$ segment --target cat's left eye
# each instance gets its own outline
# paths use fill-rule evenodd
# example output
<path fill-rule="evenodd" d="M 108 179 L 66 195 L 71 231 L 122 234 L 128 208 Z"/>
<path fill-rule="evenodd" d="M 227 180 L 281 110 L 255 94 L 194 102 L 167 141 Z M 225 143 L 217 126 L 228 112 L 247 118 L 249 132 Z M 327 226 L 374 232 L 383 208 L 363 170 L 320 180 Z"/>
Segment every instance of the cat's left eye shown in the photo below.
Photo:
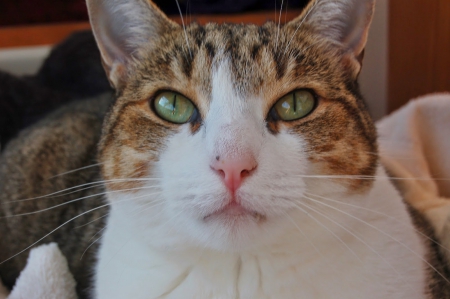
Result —
<path fill-rule="evenodd" d="M 163 119 L 173 123 L 180 124 L 186 123 L 191 120 L 196 108 L 192 102 L 188 99 L 182 95 L 175 92 L 167 91 L 161 93 L 157 95 L 153 102 L 154 108 L 157 115 Z"/>
<path fill-rule="evenodd" d="M 300 119 L 306 116 L 314 110 L 316 104 L 316 100 L 314 95 L 310 91 L 306 90 L 296 90 L 286 95 L 277 101 L 272 108 L 276 114 L 278 118 L 284 121 L 291 121 Z"/>

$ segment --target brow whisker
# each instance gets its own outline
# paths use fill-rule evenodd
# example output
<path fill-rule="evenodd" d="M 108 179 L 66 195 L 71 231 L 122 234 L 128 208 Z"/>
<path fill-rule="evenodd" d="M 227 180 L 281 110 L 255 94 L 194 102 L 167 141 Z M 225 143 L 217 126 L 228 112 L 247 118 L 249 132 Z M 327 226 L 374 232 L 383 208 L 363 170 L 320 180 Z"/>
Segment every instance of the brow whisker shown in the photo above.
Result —
<path fill-rule="evenodd" d="M 276 39 L 276 44 L 275 51 L 277 51 L 278 47 L 279 37 L 280 33 L 281 21 L 281 17 L 283 9 L 284 0 L 282 0 L 281 5 L 279 16 L 277 32 Z"/>
<path fill-rule="evenodd" d="M 320 0 L 317 0 L 312 6 L 310 9 L 306 14 L 300 23 L 297 27 L 288 43 L 286 46 L 285 50 L 283 54 L 284 55 L 285 55 L 289 47 L 295 36 L 295 35 L 299 29 L 303 24 L 305 22 L 309 15 L 315 8 L 317 4 Z"/>
<path fill-rule="evenodd" d="M 191 59 L 193 58 L 192 53 L 192 52 L 189 45 L 187 33 L 185 24 L 183 16 L 180 5 L 178 0 L 175 0 L 180 14 L 181 19 L 184 32 L 186 43 L 188 49 L 190 54 Z"/>

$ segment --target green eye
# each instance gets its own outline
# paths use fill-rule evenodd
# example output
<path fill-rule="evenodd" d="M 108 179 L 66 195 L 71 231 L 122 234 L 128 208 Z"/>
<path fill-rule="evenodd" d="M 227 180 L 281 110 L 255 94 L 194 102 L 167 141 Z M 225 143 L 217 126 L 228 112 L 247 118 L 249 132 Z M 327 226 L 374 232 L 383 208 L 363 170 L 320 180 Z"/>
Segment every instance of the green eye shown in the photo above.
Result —
<path fill-rule="evenodd" d="M 297 120 L 302 118 L 309 114 L 313 110 L 315 106 L 315 98 L 312 93 L 306 90 L 299 90 L 292 92 L 283 97 L 275 104 L 273 108 L 281 120 L 288 121 Z"/>
<path fill-rule="evenodd" d="M 168 91 L 159 94 L 155 99 L 153 103 L 155 110 L 159 117 L 170 122 L 178 124 L 182 124 L 188 122 L 191 118 L 195 111 L 195 107 L 191 101 L 182 95 L 177 93 Z"/>

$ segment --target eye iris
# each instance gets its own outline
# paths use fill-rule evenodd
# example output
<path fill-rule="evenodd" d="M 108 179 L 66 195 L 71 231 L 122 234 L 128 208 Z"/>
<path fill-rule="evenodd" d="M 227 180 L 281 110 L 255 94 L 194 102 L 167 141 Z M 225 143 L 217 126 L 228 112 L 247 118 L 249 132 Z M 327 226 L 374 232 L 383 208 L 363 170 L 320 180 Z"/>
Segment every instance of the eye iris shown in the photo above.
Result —
<path fill-rule="evenodd" d="M 295 120 L 302 118 L 309 114 L 314 108 L 315 102 L 314 96 L 310 92 L 306 91 L 296 91 L 287 95 L 279 100 L 275 105 L 275 109 L 278 115 L 281 119 L 286 121 Z"/>
<path fill-rule="evenodd" d="M 174 123 L 181 124 L 188 122 L 193 114 L 195 109 L 193 103 L 185 97 L 179 94 L 172 92 L 165 92 L 158 95 L 154 101 L 154 105 L 156 113 L 162 118 L 166 120 Z"/>

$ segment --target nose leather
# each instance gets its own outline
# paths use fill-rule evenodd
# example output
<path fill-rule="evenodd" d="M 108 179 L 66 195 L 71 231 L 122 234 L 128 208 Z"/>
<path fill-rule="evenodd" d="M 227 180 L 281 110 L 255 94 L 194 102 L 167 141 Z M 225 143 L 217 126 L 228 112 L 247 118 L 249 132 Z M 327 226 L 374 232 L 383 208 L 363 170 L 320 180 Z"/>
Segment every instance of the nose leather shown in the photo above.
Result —
<path fill-rule="evenodd" d="M 257 163 L 254 157 L 250 153 L 245 155 L 240 155 L 239 157 L 229 158 L 225 158 L 221 159 L 217 156 L 215 160 L 210 167 L 213 169 L 221 175 L 222 175 L 223 181 L 228 190 L 234 194 L 240 187 L 244 179 L 253 173 L 257 166 Z"/>

